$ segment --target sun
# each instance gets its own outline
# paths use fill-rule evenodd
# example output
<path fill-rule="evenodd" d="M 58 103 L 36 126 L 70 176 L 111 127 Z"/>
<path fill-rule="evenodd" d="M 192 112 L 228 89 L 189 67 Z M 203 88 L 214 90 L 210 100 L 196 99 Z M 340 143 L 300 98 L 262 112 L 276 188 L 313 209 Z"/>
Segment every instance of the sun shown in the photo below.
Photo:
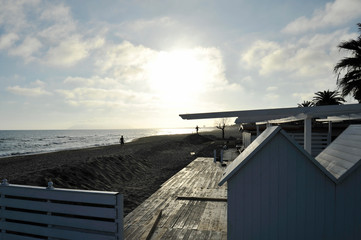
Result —
<path fill-rule="evenodd" d="M 176 50 L 168 52 L 160 52 L 147 66 L 149 77 L 148 76 L 150 87 L 164 100 L 173 101 L 177 101 L 177 99 L 182 99 L 183 101 L 191 99 L 193 95 L 202 91 L 202 88 L 206 80 L 207 72 L 207 62 L 203 59 L 201 54 L 195 50 Z"/>

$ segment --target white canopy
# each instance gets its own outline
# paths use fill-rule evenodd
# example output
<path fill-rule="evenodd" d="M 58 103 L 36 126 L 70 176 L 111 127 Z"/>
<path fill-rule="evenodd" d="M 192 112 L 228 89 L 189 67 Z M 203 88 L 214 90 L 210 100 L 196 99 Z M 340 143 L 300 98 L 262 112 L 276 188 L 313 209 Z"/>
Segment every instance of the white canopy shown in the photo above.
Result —
<path fill-rule="evenodd" d="M 304 147 L 310 154 L 311 150 L 311 118 L 318 118 L 329 119 L 325 121 L 332 121 L 332 119 L 339 119 L 338 116 L 354 114 L 361 115 L 361 104 L 346 104 L 344 105 L 329 105 L 325 106 L 303 107 L 283 108 L 248 110 L 238 111 L 218 112 L 202 113 L 184 114 L 180 114 L 180 118 L 189 120 L 196 119 L 219 118 L 238 117 L 234 122 L 238 124 L 245 123 L 281 123 L 302 120 L 304 120 Z"/>

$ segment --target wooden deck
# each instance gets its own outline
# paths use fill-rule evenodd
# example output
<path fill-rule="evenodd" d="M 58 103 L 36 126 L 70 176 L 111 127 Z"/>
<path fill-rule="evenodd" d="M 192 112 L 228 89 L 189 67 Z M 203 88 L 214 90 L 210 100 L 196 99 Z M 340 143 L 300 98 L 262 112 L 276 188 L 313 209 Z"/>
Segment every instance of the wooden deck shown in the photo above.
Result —
<path fill-rule="evenodd" d="M 212 158 L 198 158 L 187 166 L 163 184 L 159 190 L 152 195 L 144 202 L 124 218 L 124 231 L 125 239 L 212 239 L 227 239 L 227 186 L 225 183 L 221 188 L 218 184 L 226 167 L 221 167 L 219 162 L 214 163 Z"/>

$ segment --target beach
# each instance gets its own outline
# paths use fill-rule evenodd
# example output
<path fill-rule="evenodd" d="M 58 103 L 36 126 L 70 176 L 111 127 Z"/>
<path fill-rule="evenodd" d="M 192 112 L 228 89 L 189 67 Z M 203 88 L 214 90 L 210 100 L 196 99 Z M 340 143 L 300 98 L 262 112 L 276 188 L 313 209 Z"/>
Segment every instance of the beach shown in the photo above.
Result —
<path fill-rule="evenodd" d="M 39 186 L 47 186 L 47 181 L 53 181 L 54 187 L 65 188 L 112 191 L 116 191 L 124 194 L 124 214 L 126 215 L 146 199 L 159 188 L 161 184 L 198 157 L 212 157 L 214 149 L 225 141 L 219 140 L 221 130 L 208 133 L 198 134 L 190 134 L 168 135 L 145 137 L 122 145 L 118 144 L 109 146 L 97 147 L 40 154 L 5 158 L 0 158 L 0 179 L 8 179 L 8 183 Z M 238 138 L 239 134 L 234 130 L 233 136 Z"/>

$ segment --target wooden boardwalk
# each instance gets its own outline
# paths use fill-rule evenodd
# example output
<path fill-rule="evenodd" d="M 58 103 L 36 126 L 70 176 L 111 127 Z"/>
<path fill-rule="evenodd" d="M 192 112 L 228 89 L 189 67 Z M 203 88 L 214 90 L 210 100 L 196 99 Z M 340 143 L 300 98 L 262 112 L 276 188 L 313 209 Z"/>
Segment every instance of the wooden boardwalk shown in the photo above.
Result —
<path fill-rule="evenodd" d="M 125 239 L 212 239 L 227 239 L 227 186 L 225 183 L 221 188 L 218 184 L 226 167 L 221 167 L 219 162 L 214 163 L 212 158 L 198 158 L 187 166 L 164 183 L 159 190 L 152 195 L 144 202 L 124 218 L 124 229 Z"/>

